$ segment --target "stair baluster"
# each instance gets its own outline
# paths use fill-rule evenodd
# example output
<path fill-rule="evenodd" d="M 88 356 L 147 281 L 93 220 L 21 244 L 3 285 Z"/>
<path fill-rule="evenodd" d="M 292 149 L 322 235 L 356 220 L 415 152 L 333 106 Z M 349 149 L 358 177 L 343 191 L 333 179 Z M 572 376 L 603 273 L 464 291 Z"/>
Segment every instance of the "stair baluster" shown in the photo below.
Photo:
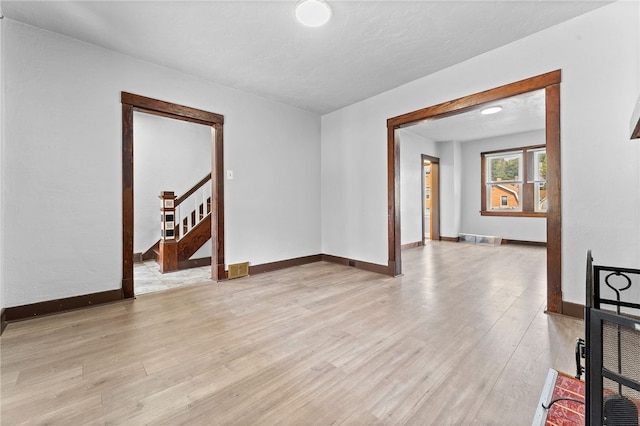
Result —
<path fill-rule="evenodd" d="M 211 206 L 211 184 L 207 185 L 211 180 L 211 173 L 195 185 L 183 195 L 176 198 L 172 192 L 164 191 L 161 194 L 163 209 L 166 205 L 163 196 L 170 194 L 173 202 L 170 219 L 173 219 L 170 243 L 167 238 L 166 227 L 166 217 L 163 210 L 162 237 L 159 246 L 158 262 L 162 273 L 178 270 L 179 262 L 188 260 L 211 236 L 210 222 Z"/>

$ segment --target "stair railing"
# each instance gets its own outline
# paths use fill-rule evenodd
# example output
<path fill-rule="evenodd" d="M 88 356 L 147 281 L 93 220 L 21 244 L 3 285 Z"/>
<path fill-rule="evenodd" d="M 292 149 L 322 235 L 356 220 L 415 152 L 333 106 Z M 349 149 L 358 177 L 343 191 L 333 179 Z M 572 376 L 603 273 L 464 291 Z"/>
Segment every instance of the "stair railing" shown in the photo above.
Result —
<path fill-rule="evenodd" d="M 175 203 L 176 209 L 176 234 L 178 240 L 183 237 L 190 231 L 211 212 L 211 185 L 207 185 L 211 180 L 211 174 L 209 174 L 201 180 L 183 195 L 177 198 Z"/>
<path fill-rule="evenodd" d="M 206 184 L 211 181 L 211 174 L 208 174 L 182 196 L 176 197 L 172 191 L 162 191 L 159 197 L 161 201 L 161 225 L 161 238 L 158 244 L 158 255 L 157 259 L 162 273 L 178 270 L 179 248 L 183 238 L 211 213 L 212 208 L 211 185 Z M 197 238 L 199 234 L 194 234 Z"/>

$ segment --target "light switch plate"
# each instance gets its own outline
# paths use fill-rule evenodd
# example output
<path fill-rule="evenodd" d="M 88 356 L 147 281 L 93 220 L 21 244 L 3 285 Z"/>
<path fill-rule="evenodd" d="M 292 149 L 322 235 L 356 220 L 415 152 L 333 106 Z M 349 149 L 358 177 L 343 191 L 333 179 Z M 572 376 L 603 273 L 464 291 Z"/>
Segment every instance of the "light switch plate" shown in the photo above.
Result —
<path fill-rule="evenodd" d="M 226 171 L 227 177 L 228 180 L 233 180 L 233 170 L 228 170 Z"/>

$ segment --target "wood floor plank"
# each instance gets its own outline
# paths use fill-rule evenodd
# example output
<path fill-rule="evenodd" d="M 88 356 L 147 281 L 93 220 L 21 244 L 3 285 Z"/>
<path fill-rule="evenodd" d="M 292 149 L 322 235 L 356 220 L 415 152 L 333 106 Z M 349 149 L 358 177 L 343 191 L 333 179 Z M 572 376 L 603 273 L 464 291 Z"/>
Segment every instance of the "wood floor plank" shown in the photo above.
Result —
<path fill-rule="evenodd" d="M 0 338 L 1 424 L 184 425 L 416 424 L 505 425 L 530 424 L 548 368 L 573 372 L 573 341 L 584 334 L 582 321 L 543 314 L 546 299 L 545 248 L 507 245 L 495 247 L 443 242 L 403 251 L 404 276 L 392 278 L 340 265 L 320 262 L 214 284 L 209 282 L 142 295 L 132 300 L 10 324 Z"/>

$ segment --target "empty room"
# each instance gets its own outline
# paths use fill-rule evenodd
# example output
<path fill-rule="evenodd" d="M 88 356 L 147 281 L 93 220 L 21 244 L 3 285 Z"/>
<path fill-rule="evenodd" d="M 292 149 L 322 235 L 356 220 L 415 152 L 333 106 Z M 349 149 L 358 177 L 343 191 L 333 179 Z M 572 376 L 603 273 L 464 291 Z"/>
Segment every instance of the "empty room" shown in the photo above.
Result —
<path fill-rule="evenodd" d="M 0 423 L 9 425 L 222 424 L 247 425 L 302 424 L 466 425 L 637 424 L 640 407 L 640 110 L 640 5 L 639 1 L 493 0 L 467 1 L 339 1 L 325 0 L 229 1 L 0 1 L 0 311 Z"/>

